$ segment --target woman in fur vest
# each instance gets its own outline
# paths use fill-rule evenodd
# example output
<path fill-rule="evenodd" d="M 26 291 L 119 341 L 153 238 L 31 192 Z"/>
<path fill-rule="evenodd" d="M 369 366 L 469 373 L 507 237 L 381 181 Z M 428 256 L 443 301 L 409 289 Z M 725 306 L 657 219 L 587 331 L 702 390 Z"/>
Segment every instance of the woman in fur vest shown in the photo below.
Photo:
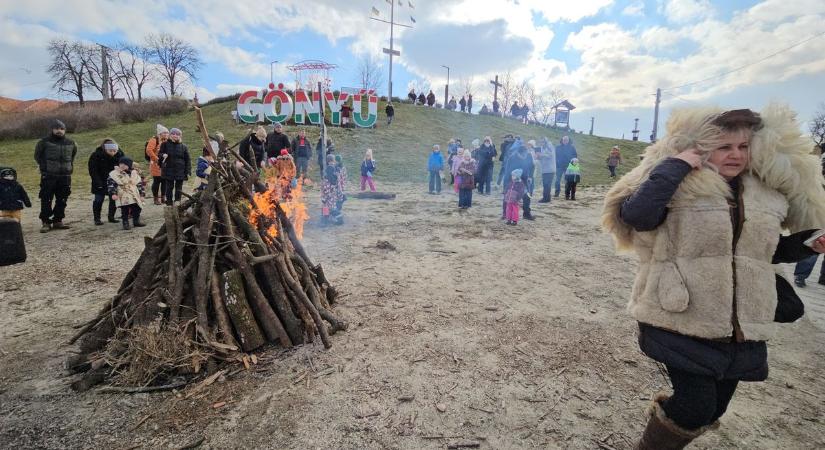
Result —
<path fill-rule="evenodd" d="M 643 353 L 666 366 L 673 388 L 673 395 L 658 394 L 651 405 L 649 422 L 636 449 L 681 449 L 709 429 L 716 428 L 740 381 L 764 381 L 768 374 L 766 343 L 774 326 L 778 299 L 796 295 L 775 264 L 796 261 L 825 250 L 825 238 L 817 239 L 810 248 L 802 243 L 818 228 L 825 227 L 825 194 L 808 140 L 802 136 L 793 111 L 773 104 L 759 114 L 746 110 L 724 111 L 706 108 L 675 111 L 668 122 L 668 137 L 648 148 L 640 165 L 620 179 L 607 194 L 602 220 L 604 228 L 613 235 L 619 250 L 633 249 L 641 259 L 628 310 L 639 323 L 639 343 Z M 780 236 L 784 229 L 793 234 Z"/>

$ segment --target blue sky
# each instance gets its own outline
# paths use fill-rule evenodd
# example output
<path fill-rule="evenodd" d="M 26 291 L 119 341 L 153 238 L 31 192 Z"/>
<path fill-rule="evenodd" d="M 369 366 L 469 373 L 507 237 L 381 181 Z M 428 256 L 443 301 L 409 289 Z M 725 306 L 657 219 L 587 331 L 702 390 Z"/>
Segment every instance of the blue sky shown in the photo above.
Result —
<path fill-rule="evenodd" d="M 825 35 L 728 76 L 715 76 L 751 63 L 821 32 L 825 17 L 825 2 L 814 0 L 712 1 L 706 0 L 580 0 L 576 1 L 518 0 L 404 0 L 396 8 L 396 21 L 407 24 L 415 17 L 414 29 L 396 28 L 396 46 L 403 54 L 393 65 L 394 95 L 404 96 L 410 87 L 432 88 L 441 101 L 447 76 L 443 65 L 451 66 L 451 94 L 461 95 L 468 89 L 474 94 L 476 109 L 493 99 L 488 79 L 508 72 L 514 85 L 526 80 L 539 96 L 547 97 L 551 90 L 561 90 L 577 108 L 571 116 L 573 128 L 587 131 L 594 116 L 596 134 L 629 138 L 634 118 L 639 117 L 642 139 L 650 134 L 655 90 L 712 77 L 709 81 L 664 93 L 661 116 L 665 118 L 672 107 L 707 104 L 758 109 L 771 100 L 788 101 L 805 122 L 825 99 L 821 86 L 825 86 Z M 331 74 L 333 86 L 358 86 L 358 61 L 367 56 L 382 65 L 381 95 L 387 93 L 387 59 L 380 49 L 389 45 L 389 26 L 370 19 L 372 6 L 380 10 L 379 18 L 389 19 L 388 0 L 293 0 L 246 2 L 203 0 L 195 4 L 164 0 L 92 0 L 71 5 L 53 0 L 32 0 L 0 5 L 0 24 L 6 32 L 0 38 L 0 95 L 18 98 L 57 97 L 43 69 L 49 62 L 44 48 L 50 38 L 62 37 L 112 45 L 119 41 L 141 41 L 148 32 L 164 30 L 190 42 L 201 52 L 205 65 L 187 91 L 205 99 L 254 87 L 264 87 L 269 81 L 270 61 L 277 60 L 275 79 L 292 85 L 294 81 L 286 66 L 304 59 L 318 59 L 339 65 Z"/>

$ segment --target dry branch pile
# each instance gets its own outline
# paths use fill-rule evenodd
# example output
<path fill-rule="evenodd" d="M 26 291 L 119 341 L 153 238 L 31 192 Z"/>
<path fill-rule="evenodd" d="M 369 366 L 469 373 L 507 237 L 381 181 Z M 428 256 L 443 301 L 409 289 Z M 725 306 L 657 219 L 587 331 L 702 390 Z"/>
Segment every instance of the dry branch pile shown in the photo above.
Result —
<path fill-rule="evenodd" d="M 69 344 L 79 343 L 79 353 L 68 358 L 67 365 L 71 371 L 86 373 L 71 386 L 77 390 L 85 390 L 114 375 L 116 383 L 145 386 L 167 382 L 174 377 L 196 373 L 221 361 L 241 361 L 244 354 L 271 342 L 286 347 L 312 342 L 319 336 L 326 348 L 330 347 L 329 335 L 347 327 L 331 310 L 338 294 L 327 279 L 321 266 L 310 261 L 288 216 L 280 202 L 276 187 L 263 185 L 257 181 L 257 175 L 234 150 L 223 145 L 215 160 L 207 187 L 178 205 L 165 207 L 164 223 L 153 238 L 146 237 L 144 250 L 110 302 L 70 340 Z M 269 203 L 266 211 L 260 211 L 262 194 Z M 207 142 L 205 129 L 197 109 L 202 134 Z"/>

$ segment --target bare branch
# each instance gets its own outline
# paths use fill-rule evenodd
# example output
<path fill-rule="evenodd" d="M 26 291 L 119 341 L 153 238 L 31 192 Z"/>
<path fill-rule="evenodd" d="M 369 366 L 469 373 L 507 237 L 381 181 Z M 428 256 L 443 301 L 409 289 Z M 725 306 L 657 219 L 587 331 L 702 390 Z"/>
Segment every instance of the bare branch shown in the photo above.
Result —
<path fill-rule="evenodd" d="M 187 78 L 194 81 L 197 77 L 197 72 L 203 65 L 200 60 L 199 52 L 191 45 L 167 33 L 147 35 L 146 43 L 152 63 L 157 65 L 157 71 L 163 81 L 161 88 L 167 97 L 179 95 L 180 86 Z"/>
<path fill-rule="evenodd" d="M 83 44 L 79 42 L 71 42 L 61 39 L 56 39 L 49 42 L 47 49 L 51 59 L 51 64 L 47 67 L 47 71 L 54 81 L 53 86 L 60 93 L 68 94 L 76 97 L 82 106 L 84 102 L 84 90 L 86 67 L 83 56 Z"/>
<path fill-rule="evenodd" d="M 358 72 L 358 76 L 359 86 L 364 89 L 377 89 L 383 82 L 383 72 L 379 60 L 369 55 L 364 55 L 359 59 L 357 68 Z"/>
<path fill-rule="evenodd" d="M 809 124 L 809 130 L 815 144 L 821 148 L 825 142 L 825 103 L 821 103 L 818 108 Z"/>

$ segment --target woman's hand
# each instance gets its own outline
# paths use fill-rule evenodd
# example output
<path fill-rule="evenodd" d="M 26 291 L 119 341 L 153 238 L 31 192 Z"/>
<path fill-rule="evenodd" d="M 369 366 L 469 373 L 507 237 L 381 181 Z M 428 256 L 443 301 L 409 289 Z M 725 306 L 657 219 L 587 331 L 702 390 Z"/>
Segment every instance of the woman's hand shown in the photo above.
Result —
<path fill-rule="evenodd" d="M 823 236 L 814 241 L 815 242 L 811 245 L 811 249 L 818 253 L 825 253 L 825 236 Z"/>
<path fill-rule="evenodd" d="M 674 158 L 682 160 L 689 164 L 693 169 L 700 169 L 703 163 L 701 154 L 694 148 L 683 151 L 674 157 Z"/>

